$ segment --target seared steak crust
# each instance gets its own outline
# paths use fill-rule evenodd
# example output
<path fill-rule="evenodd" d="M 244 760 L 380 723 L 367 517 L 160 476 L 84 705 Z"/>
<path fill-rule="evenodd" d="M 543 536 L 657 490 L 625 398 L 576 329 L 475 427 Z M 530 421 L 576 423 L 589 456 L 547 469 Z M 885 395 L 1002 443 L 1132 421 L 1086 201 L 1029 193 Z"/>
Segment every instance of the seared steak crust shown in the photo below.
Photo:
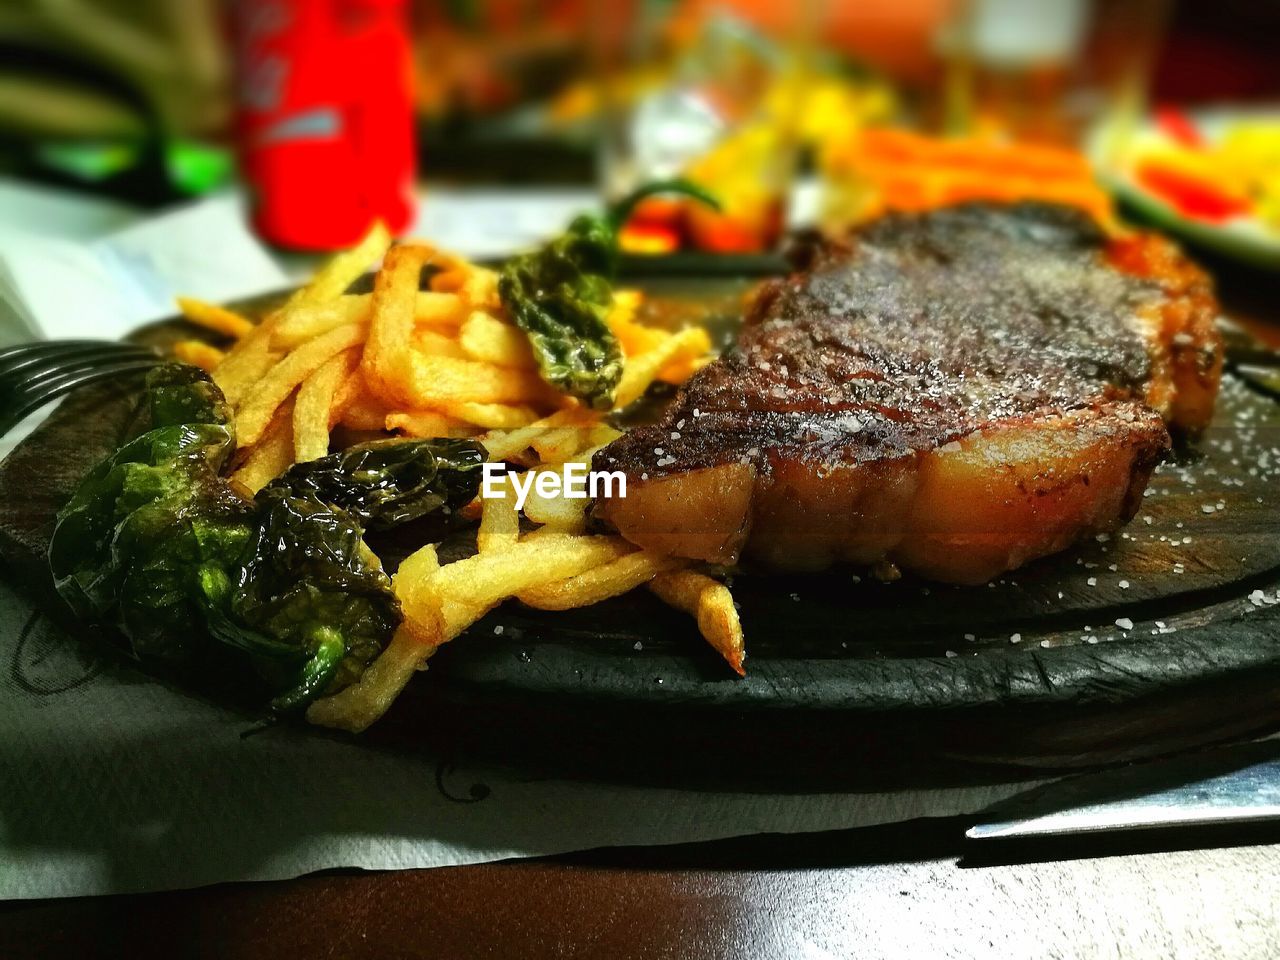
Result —
<path fill-rule="evenodd" d="M 1212 300 L 1202 276 L 1160 240 L 1113 242 L 1084 214 L 1060 207 L 967 205 L 922 215 L 885 217 L 844 243 L 815 245 L 796 273 L 760 291 L 735 348 L 691 378 L 659 423 L 632 431 L 597 454 L 594 467 L 628 472 L 631 502 L 598 503 L 596 513 L 643 546 L 661 523 L 642 488 L 660 479 L 735 464 L 731 485 L 751 484 L 750 502 L 737 530 L 715 549 L 666 541 L 679 552 L 724 561 L 749 540 L 753 554 L 787 565 L 816 566 L 842 557 L 870 562 L 887 556 L 946 579 L 985 579 L 999 569 L 958 575 L 913 556 L 910 534 L 947 537 L 946 520 L 934 520 L 930 531 L 914 530 L 922 458 L 961 452 L 1002 430 L 1045 437 L 1043 482 L 1061 485 L 1068 464 L 1052 459 L 1067 430 L 1079 456 L 1082 431 L 1094 444 L 1090 457 L 1128 464 L 1109 516 L 1086 510 L 1071 529 L 1022 530 L 1005 566 L 1060 548 L 1085 531 L 1128 520 L 1152 467 L 1169 443 L 1162 415 L 1191 429 L 1202 425 L 1212 407 L 1221 361 Z M 872 510 L 865 501 L 873 472 L 877 489 L 903 485 L 904 471 L 912 481 L 897 502 Z M 792 542 L 805 523 L 807 502 L 815 508 L 814 550 Z M 830 488 L 852 480 L 858 489 L 833 502 Z M 1011 469 L 1007 451 L 986 466 L 995 474 Z M 795 502 L 780 530 L 779 497 Z M 871 550 L 861 528 L 881 529 Z M 740 491 L 725 491 L 731 501 L 743 500 Z"/>

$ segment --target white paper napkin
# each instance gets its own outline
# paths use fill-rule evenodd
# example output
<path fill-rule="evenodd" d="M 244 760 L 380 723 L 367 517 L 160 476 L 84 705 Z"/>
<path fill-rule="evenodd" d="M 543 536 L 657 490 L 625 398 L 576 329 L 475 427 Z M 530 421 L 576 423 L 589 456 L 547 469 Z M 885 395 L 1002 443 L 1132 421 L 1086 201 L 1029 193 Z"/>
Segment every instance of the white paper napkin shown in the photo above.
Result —
<path fill-rule="evenodd" d="M 812 832 L 974 812 L 1036 786 L 1030 782 L 920 791 L 774 794 L 678 790 L 539 779 L 442 762 L 438 758 L 371 747 L 355 739 L 285 725 L 244 739 L 245 718 L 112 663 L 62 632 L 7 583 L 0 582 L 0 873 L 0 899 L 93 895 L 181 888 L 219 882 L 282 879 L 330 867 L 419 868 L 545 855 L 606 846 L 667 844 L 768 832 Z"/>
<path fill-rule="evenodd" d="M 215 301 L 233 299 L 284 286 L 288 279 L 246 224 L 239 196 L 226 194 L 193 203 L 93 238 L 60 236 L 36 229 L 29 209 L 18 225 L 7 217 L 0 233 L 0 302 L 8 339 L 86 337 L 115 339 L 143 324 L 175 313 L 174 296 L 184 294 Z M 5 210 L 4 198 L 0 196 L 0 210 Z"/>

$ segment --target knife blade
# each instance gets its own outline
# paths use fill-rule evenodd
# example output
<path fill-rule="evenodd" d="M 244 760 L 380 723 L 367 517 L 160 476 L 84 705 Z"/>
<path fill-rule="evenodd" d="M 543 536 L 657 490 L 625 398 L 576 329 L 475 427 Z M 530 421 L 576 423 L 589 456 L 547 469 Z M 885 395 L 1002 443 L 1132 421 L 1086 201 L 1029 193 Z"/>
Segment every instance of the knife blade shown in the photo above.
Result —
<path fill-rule="evenodd" d="M 983 814 L 983 819 L 965 832 L 973 840 L 1066 836 L 1130 830 L 1280 820 L 1280 741 L 1264 740 L 1175 759 L 1140 763 L 1057 781 L 1000 803 Z"/>

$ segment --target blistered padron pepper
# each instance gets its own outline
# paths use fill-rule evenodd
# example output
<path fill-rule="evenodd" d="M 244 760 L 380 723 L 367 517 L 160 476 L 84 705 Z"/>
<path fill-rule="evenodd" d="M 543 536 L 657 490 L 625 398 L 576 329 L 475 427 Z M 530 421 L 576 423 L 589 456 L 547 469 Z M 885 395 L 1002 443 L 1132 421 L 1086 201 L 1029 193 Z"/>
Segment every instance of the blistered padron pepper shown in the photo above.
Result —
<path fill-rule="evenodd" d="M 662 193 L 684 194 L 716 208 L 716 201 L 702 189 L 685 180 L 662 181 L 639 189 L 602 214 L 580 214 L 562 235 L 538 249 L 509 259 L 500 270 L 499 296 L 510 317 L 528 336 L 542 376 L 549 384 L 597 409 L 610 409 L 623 366 L 622 350 L 606 319 L 612 300 L 612 286 L 617 274 L 619 232 L 636 206 L 647 197 Z"/>
<path fill-rule="evenodd" d="M 279 711 L 293 709 L 355 680 L 386 644 L 402 617 L 388 577 L 361 537 L 366 526 L 388 527 L 470 501 L 478 488 L 483 448 L 465 441 L 393 440 L 364 444 L 292 469 L 250 499 L 222 475 L 235 443 L 231 417 L 219 389 L 197 368 L 174 364 L 155 369 L 147 382 L 153 427 L 93 469 L 58 517 L 49 552 L 57 590 L 80 616 L 113 624 L 128 640 L 134 656 L 194 672 L 229 660 L 248 665 L 275 695 L 272 706 Z"/>

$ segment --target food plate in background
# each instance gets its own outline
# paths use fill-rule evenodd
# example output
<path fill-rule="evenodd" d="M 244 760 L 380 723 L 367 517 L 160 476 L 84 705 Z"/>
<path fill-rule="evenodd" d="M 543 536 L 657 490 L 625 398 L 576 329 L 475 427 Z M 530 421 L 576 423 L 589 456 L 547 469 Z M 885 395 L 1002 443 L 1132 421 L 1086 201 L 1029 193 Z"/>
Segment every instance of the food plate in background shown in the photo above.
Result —
<path fill-rule="evenodd" d="M 1144 220 L 1203 249 L 1265 269 L 1280 270 L 1280 107 L 1248 108 L 1225 106 L 1184 112 L 1162 111 L 1150 117 L 1137 131 L 1114 170 L 1100 163 L 1101 179 L 1123 205 Z M 1246 209 L 1233 212 L 1234 202 L 1246 194 L 1239 176 L 1197 155 L 1196 140 L 1210 151 L 1245 125 L 1260 131 L 1265 128 L 1272 159 L 1267 196 L 1244 201 Z M 1169 160 L 1176 173 L 1184 168 L 1196 173 L 1202 167 L 1215 173 L 1222 168 L 1221 209 L 1213 196 L 1220 185 L 1211 183 L 1210 206 L 1205 215 L 1191 215 L 1177 203 L 1143 183 L 1136 165 L 1153 157 Z M 1093 156 L 1100 158 L 1100 143 L 1094 142 Z"/>

